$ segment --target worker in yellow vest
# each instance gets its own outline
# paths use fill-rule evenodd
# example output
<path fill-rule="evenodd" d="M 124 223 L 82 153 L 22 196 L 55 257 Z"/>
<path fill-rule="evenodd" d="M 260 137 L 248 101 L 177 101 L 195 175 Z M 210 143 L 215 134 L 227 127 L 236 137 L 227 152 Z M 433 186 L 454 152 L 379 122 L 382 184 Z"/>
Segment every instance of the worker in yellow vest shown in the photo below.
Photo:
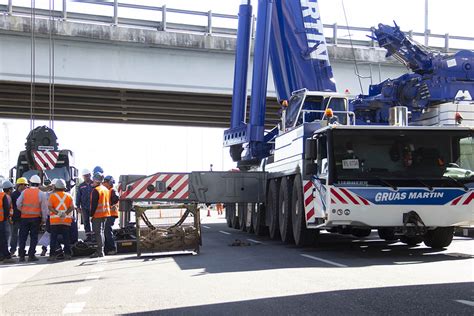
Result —
<path fill-rule="evenodd" d="M 4 181 L 2 185 L 3 189 L 3 192 L 0 192 L 0 260 L 4 263 L 16 263 L 12 258 L 10 253 L 8 249 L 8 240 L 7 227 L 9 220 L 13 214 L 13 210 L 10 196 L 14 186 L 10 181 Z"/>
<path fill-rule="evenodd" d="M 75 208 L 72 196 L 69 193 L 65 192 L 66 188 L 66 182 L 62 179 L 57 179 L 54 186 L 54 190 L 49 197 L 48 207 L 50 212 L 50 231 L 51 235 L 50 240 L 50 255 L 47 261 L 53 261 L 57 260 L 56 254 L 55 250 L 59 248 L 58 241 L 58 235 L 62 235 L 64 247 L 64 258 L 67 260 L 71 259 L 70 231 L 70 227 L 73 221 L 72 214 Z"/>
<path fill-rule="evenodd" d="M 97 244 L 97 251 L 90 258 L 104 257 L 104 234 L 105 222 L 108 217 L 110 217 L 110 195 L 109 191 L 102 183 L 104 179 L 103 175 L 100 173 L 95 173 L 93 177 L 93 189 L 91 193 L 91 208 L 90 208 L 92 220 L 92 226 L 96 240 Z"/>
<path fill-rule="evenodd" d="M 38 175 L 34 175 L 29 179 L 30 187 L 23 191 L 17 201 L 17 206 L 21 213 L 21 218 L 19 235 L 20 239 L 19 246 L 19 261 L 24 262 L 26 253 L 25 249 L 27 240 L 29 234 L 30 240 L 30 244 L 28 252 L 28 261 L 38 261 L 39 259 L 35 256 L 37 243 L 38 243 L 38 234 L 42 219 L 42 210 L 47 207 L 47 198 L 44 192 L 43 192 L 38 188 L 41 184 L 41 179 Z"/>
<path fill-rule="evenodd" d="M 112 176 L 109 175 L 104 178 L 104 182 L 103 184 L 109 191 L 110 215 L 106 220 L 105 225 L 104 234 L 105 240 L 104 249 L 106 255 L 116 255 L 117 251 L 113 235 L 113 228 L 115 221 L 119 216 L 119 197 L 117 192 L 114 188 L 115 181 Z"/>

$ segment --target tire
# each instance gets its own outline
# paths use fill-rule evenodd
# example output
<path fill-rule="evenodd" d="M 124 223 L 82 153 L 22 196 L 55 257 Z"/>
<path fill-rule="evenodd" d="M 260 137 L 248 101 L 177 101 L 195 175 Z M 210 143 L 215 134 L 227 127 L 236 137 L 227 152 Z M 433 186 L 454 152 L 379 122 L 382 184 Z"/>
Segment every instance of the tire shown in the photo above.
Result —
<path fill-rule="evenodd" d="M 268 232 L 267 228 L 265 225 L 265 217 L 264 219 L 265 212 L 264 205 L 262 204 L 258 204 L 253 208 L 252 213 L 252 220 L 253 232 L 258 236 L 263 236 L 267 234 Z"/>
<path fill-rule="evenodd" d="M 278 218 L 279 224 L 280 235 L 282 242 L 292 243 L 293 239 L 292 224 L 291 220 L 292 218 L 291 199 L 292 189 L 291 181 L 287 177 L 283 177 L 280 184 L 279 197 L 279 214 Z"/>
<path fill-rule="evenodd" d="M 404 235 L 400 237 L 400 241 L 410 246 L 416 246 L 423 242 L 423 238 L 420 236 L 406 236 Z"/>
<path fill-rule="evenodd" d="M 269 217 L 269 234 L 271 239 L 275 239 L 279 238 L 278 209 L 278 180 L 270 180 L 268 187 L 267 198 L 266 209 L 266 213 Z"/>
<path fill-rule="evenodd" d="M 352 235 L 358 238 L 363 238 L 369 236 L 371 233 L 371 229 L 369 228 L 353 228 L 351 234 L 352 232 Z"/>
<path fill-rule="evenodd" d="M 378 234 L 381 239 L 388 241 L 394 241 L 398 240 L 398 237 L 396 237 L 395 232 L 395 230 L 391 228 L 379 228 L 378 230 Z"/>
<path fill-rule="evenodd" d="M 240 230 L 244 232 L 247 231 L 246 226 L 247 205 L 246 203 L 245 203 L 238 203 L 239 224 L 239 226 Z"/>
<path fill-rule="evenodd" d="M 237 214 L 237 204 L 233 203 L 232 221 L 232 227 L 235 229 L 239 229 L 239 218 L 240 214 Z"/>
<path fill-rule="evenodd" d="M 257 205 L 253 203 L 249 203 L 247 204 L 246 221 L 250 223 L 249 224 L 248 226 L 246 222 L 246 226 L 247 232 L 252 234 L 254 233 L 253 224 L 253 212 L 256 206 L 254 205 Z M 250 222 L 249 220 L 250 218 Z"/>
<path fill-rule="evenodd" d="M 430 230 L 425 234 L 424 238 L 424 242 L 426 246 L 436 249 L 444 248 L 450 245 L 452 241 L 454 232 L 454 227 L 439 227 L 433 230 Z"/>
<path fill-rule="evenodd" d="M 292 220 L 293 236 L 295 244 L 298 246 L 306 246 L 311 244 L 316 241 L 316 239 L 319 234 L 319 230 L 309 230 L 306 228 L 305 209 L 304 211 L 303 193 L 301 176 L 298 173 L 294 178 L 293 184 L 292 199 L 291 198 Z"/>
<path fill-rule="evenodd" d="M 234 217 L 233 213 L 235 213 L 234 206 L 233 204 L 226 204 L 225 207 L 225 213 L 227 225 L 230 228 L 232 228 L 233 221 L 233 217 Z"/>

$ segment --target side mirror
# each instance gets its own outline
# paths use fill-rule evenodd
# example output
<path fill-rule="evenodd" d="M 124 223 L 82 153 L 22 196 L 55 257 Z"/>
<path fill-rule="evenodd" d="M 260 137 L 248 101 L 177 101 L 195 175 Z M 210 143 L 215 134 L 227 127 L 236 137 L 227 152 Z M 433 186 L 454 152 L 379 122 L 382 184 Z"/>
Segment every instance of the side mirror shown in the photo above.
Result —
<path fill-rule="evenodd" d="M 314 162 L 307 162 L 305 165 L 304 174 L 307 175 L 315 175 L 317 172 L 318 168 L 318 164 Z"/>
<path fill-rule="evenodd" d="M 316 160 L 317 158 L 317 139 L 313 139 L 309 138 L 311 139 L 306 139 L 305 144 L 305 160 Z"/>

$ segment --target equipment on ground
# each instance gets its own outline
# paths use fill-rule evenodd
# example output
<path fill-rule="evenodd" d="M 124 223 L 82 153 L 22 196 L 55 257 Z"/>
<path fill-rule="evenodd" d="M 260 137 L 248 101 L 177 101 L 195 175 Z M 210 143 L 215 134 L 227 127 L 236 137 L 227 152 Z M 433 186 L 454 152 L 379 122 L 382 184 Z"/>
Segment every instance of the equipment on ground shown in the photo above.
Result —
<path fill-rule="evenodd" d="M 10 178 L 18 181 L 22 178 L 30 179 L 35 176 L 39 177 L 39 183 L 56 178 L 64 180 L 68 191 L 76 185 L 78 173 L 77 170 L 73 165 L 73 153 L 69 150 L 64 149 L 60 151 L 57 139 L 57 137 L 53 130 L 46 126 L 40 126 L 30 131 L 25 144 L 26 149 L 19 154 L 17 165 L 10 170 Z"/>

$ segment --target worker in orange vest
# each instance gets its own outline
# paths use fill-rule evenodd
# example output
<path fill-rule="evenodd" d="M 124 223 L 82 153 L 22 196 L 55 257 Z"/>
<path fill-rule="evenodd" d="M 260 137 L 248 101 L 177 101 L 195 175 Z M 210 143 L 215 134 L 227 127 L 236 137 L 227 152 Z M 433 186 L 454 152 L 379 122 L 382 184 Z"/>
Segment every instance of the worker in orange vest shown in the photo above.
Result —
<path fill-rule="evenodd" d="M 102 183 L 104 179 L 103 175 L 100 173 L 95 173 L 93 177 L 93 189 L 91 193 L 91 209 L 92 225 L 96 240 L 97 244 L 97 251 L 90 258 L 104 257 L 104 239 L 103 235 L 105 226 L 105 222 L 108 217 L 110 217 L 110 192 Z"/>
<path fill-rule="evenodd" d="M 8 222 L 13 214 L 13 210 L 10 196 L 14 186 L 10 181 L 4 181 L 2 185 L 3 189 L 3 192 L 0 192 L 0 260 L 4 263 L 16 263 L 12 258 L 10 253 L 8 249 L 8 239 L 7 228 Z"/>
<path fill-rule="evenodd" d="M 50 255 L 47 261 L 53 261 L 57 260 L 55 250 L 59 248 L 58 241 L 58 235 L 62 235 L 64 247 L 64 258 L 67 260 L 71 259 L 70 231 L 70 227 L 73 221 L 72 213 L 75 208 L 72 196 L 69 193 L 65 192 L 66 188 L 66 182 L 62 179 L 58 179 L 55 183 L 54 190 L 49 197 L 48 207 L 50 212 L 50 230 L 51 234 L 50 245 Z"/>
<path fill-rule="evenodd" d="M 42 209 L 47 208 L 47 198 L 44 192 L 43 192 L 38 188 L 41 184 L 41 179 L 38 175 L 34 175 L 29 179 L 30 187 L 23 191 L 17 201 L 17 206 L 21 213 L 21 218 L 19 235 L 20 239 L 19 246 L 19 261 L 24 262 L 26 253 L 25 248 L 27 239 L 29 234 L 30 240 L 30 244 L 28 252 L 28 261 L 38 261 L 39 259 L 35 256 L 37 243 L 38 243 L 38 234 L 42 219 Z M 44 222 L 47 219 L 43 219 Z"/>
<path fill-rule="evenodd" d="M 106 255 L 116 255 L 117 251 L 115 243 L 113 236 L 113 228 L 115 221 L 119 216 L 119 197 L 114 187 L 115 181 L 113 177 L 109 175 L 104 178 L 104 186 L 109 190 L 110 212 L 110 216 L 106 219 L 104 233 L 105 240 L 104 249 Z"/>

